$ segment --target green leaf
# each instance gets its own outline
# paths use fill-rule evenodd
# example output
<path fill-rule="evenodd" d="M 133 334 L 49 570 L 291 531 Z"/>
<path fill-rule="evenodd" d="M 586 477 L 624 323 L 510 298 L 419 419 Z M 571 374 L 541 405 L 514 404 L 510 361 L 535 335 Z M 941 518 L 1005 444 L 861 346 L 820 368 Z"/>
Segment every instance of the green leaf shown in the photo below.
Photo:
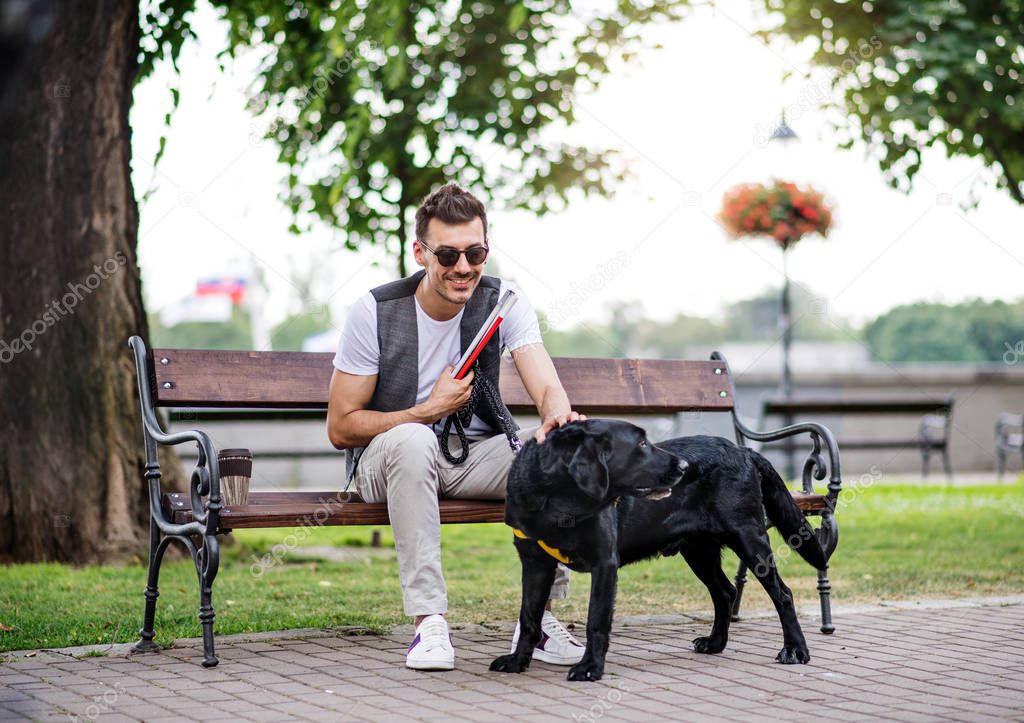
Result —
<path fill-rule="evenodd" d="M 337 204 L 340 199 L 342 191 L 343 190 L 341 185 L 336 183 L 330 189 L 328 195 L 328 205 L 332 208 L 337 205 Z"/>
<path fill-rule="evenodd" d="M 523 3 L 516 3 L 510 9 L 508 17 L 508 28 L 510 32 L 515 33 L 521 27 L 528 17 L 528 10 Z"/>
<path fill-rule="evenodd" d="M 406 77 L 406 66 L 403 59 L 399 58 L 387 64 L 385 68 L 386 88 L 393 90 L 398 88 L 404 84 Z"/>

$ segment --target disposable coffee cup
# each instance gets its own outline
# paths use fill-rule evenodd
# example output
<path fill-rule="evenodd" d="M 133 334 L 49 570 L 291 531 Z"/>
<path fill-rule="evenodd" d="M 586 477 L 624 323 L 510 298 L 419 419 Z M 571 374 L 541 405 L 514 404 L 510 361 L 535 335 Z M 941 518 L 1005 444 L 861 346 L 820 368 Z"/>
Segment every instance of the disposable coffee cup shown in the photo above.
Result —
<path fill-rule="evenodd" d="M 246 504 L 251 476 L 253 459 L 251 449 L 222 449 L 218 454 L 218 461 L 220 473 L 220 485 L 224 504 L 228 506 Z"/>

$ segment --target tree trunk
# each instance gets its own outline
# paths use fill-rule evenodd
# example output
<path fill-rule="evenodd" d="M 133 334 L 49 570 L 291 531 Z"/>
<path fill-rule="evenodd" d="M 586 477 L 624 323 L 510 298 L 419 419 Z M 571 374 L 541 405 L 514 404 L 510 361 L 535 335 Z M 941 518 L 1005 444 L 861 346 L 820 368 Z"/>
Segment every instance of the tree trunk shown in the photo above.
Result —
<path fill-rule="evenodd" d="M 412 182 L 407 169 L 408 156 L 403 151 L 398 160 L 393 176 L 401 188 L 398 204 L 399 228 L 397 259 L 398 278 L 405 278 L 408 274 L 406 256 L 407 242 L 410 238 L 410 231 L 415 231 L 414 222 L 409 222 L 410 213 L 414 213 L 416 208 L 416 200 L 411 192 Z M 406 139 L 411 138 L 411 131 L 407 129 L 401 136 Z"/>
<path fill-rule="evenodd" d="M 409 273 L 409 270 L 406 266 L 406 241 L 409 237 L 406 234 L 406 221 L 402 220 L 401 225 L 401 229 L 402 237 L 398 241 L 398 279 L 405 279 Z"/>
<path fill-rule="evenodd" d="M 48 34 L 21 59 L 13 101 L 0 108 L 0 348 L 0 560 L 95 562 L 144 555 L 148 528 L 148 506 L 139 411 L 127 341 L 131 333 L 148 337 L 136 256 L 138 213 L 130 181 L 130 132 L 128 117 L 137 65 L 139 5 L 131 0 L 57 3 Z M 180 467 L 167 469 L 177 481 Z"/>
<path fill-rule="evenodd" d="M 411 225 L 408 221 L 409 212 L 412 206 L 412 202 L 406 195 L 405 189 L 409 188 L 407 181 L 404 177 L 398 177 L 403 190 L 399 202 L 399 219 L 397 263 L 398 278 L 405 278 L 408 274 L 406 256 L 407 242 L 409 235 Z"/>

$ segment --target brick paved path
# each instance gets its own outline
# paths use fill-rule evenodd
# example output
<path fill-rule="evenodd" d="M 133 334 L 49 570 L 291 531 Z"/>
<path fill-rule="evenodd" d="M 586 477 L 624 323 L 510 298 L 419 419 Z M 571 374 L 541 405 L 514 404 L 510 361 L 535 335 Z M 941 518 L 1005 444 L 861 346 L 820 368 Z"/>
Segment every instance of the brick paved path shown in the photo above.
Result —
<path fill-rule="evenodd" d="M 821 720 L 891 719 L 904 720 L 1024 720 L 1024 597 L 864 610 L 837 609 L 835 636 L 819 635 L 813 618 L 802 619 L 813 657 L 810 665 L 781 666 L 772 661 L 782 641 L 777 618 L 760 616 L 737 623 L 725 654 L 704 657 L 691 652 L 689 640 L 708 631 L 703 616 L 668 616 L 618 621 L 604 681 L 596 684 L 567 683 L 564 669 L 536 662 L 523 676 L 488 673 L 488 662 L 507 648 L 509 625 L 497 631 L 474 626 L 454 630 L 458 670 L 447 673 L 417 673 L 402 666 L 409 628 L 398 629 L 387 637 L 306 631 L 266 635 L 262 641 L 228 636 L 219 641 L 220 668 L 203 670 L 197 640 L 159 654 L 78 658 L 52 651 L 6 654 L 0 669 L 0 719 L 87 720 L 255 719 L 394 720 L 421 718 L 468 720 Z"/>

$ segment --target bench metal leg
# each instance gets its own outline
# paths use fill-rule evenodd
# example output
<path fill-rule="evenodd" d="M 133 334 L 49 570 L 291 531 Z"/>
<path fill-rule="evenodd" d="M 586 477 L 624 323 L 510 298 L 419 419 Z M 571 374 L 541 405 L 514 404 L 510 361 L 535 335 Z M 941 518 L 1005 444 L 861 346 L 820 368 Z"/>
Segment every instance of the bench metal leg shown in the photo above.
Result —
<path fill-rule="evenodd" d="M 926 448 L 922 448 L 922 476 L 923 480 L 927 480 L 929 472 L 930 462 L 930 456 L 929 452 Z"/>
<path fill-rule="evenodd" d="M 1006 452 L 997 446 L 996 450 L 997 466 L 997 481 L 1001 481 L 1005 471 L 1006 461 Z"/>
<path fill-rule="evenodd" d="M 213 624 L 215 615 L 212 603 L 212 585 L 219 568 L 219 543 L 215 535 L 205 536 L 202 547 L 198 548 L 191 537 L 172 535 L 160 539 L 160 532 L 155 523 L 151 523 L 151 547 L 149 571 L 145 596 L 146 600 L 143 624 L 140 634 L 140 640 L 132 649 L 136 652 L 152 652 L 160 650 L 160 646 L 154 642 L 154 627 L 156 604 L 159 594 L 158 587 L 159 571 L 166 548 L 174 540 L 180 541 L 188 549 L 196 568 L 199 585 L 200 598 L 199 619 L 202 625 L 204 658 L 202 665 L 209 668 L 217 666 L 219 662 L 215 654 Z"/>
<path fill-rule="evenodd" d="M 822 616 L 820 629 L 823 634 L 832 634 L 835 629 L 832 619 L 830 601 L 831 587 L 827 568 L 818 572 L 818 588 Z M 818 540 L 825 554 L 825 560 L 830 559 L 838 544 L 838 526 L 834 514 L 826 512 L 821 515 L 821 524 L 817 531 Z"/>
<path fill-rule="evenodd" d="M 204 544 L 195 558 L 200 588 L 200 599 L 199 618 L 202 625 L 204 658 L 202 663 L 203 667 L 210 668 L 217 666 L 219 661 L 215 654 L 213 625 L 215 614 L 212 604 L 212 585 L 219 569 L 219 543 L 215 535 L 207 535 L 204 539 Z"/>
<path fill-rule="evenodd" d="M 821 613 L 821 632 L 824 634 L 832 634 L 835 629 L 832 620 L 830 602 L 831 585 L 827 574 L 827 570 L 818 570 L 818 590 L 820 599 Z"/>
<path fill-rule="evenodd" d="M 953 475 L 949 453 L 948 446 L 944 446 L 942 449 L 942 455 L 944 470 L 949 481 L 952 482 Z"/>
<path fill-rule="evenodd" d="M 161 545 L 160 532 L 155 520 L 151 518 L 150 525 L 150 553 L 147 585 L 144 593 L 146 602 L 145 603 L 143 625 L 140 631 L 140 639 L 131 650 L 138 652 L 153 652 L 159 650 L 160 646 L 154 642 L 154 627 L 156 602 L 159 595 L 158 586 L 159 570 L 166 545 Z"/>
<path fill-rule="evenodd" d="M 732 606 L 732 612 L 731 619 L 734 623 L 739 620 L 739 614 L 743 591 L 746 581 L 747 565 L 742 561 L 740 561 L 734 583 L 736 591 Z"/>

